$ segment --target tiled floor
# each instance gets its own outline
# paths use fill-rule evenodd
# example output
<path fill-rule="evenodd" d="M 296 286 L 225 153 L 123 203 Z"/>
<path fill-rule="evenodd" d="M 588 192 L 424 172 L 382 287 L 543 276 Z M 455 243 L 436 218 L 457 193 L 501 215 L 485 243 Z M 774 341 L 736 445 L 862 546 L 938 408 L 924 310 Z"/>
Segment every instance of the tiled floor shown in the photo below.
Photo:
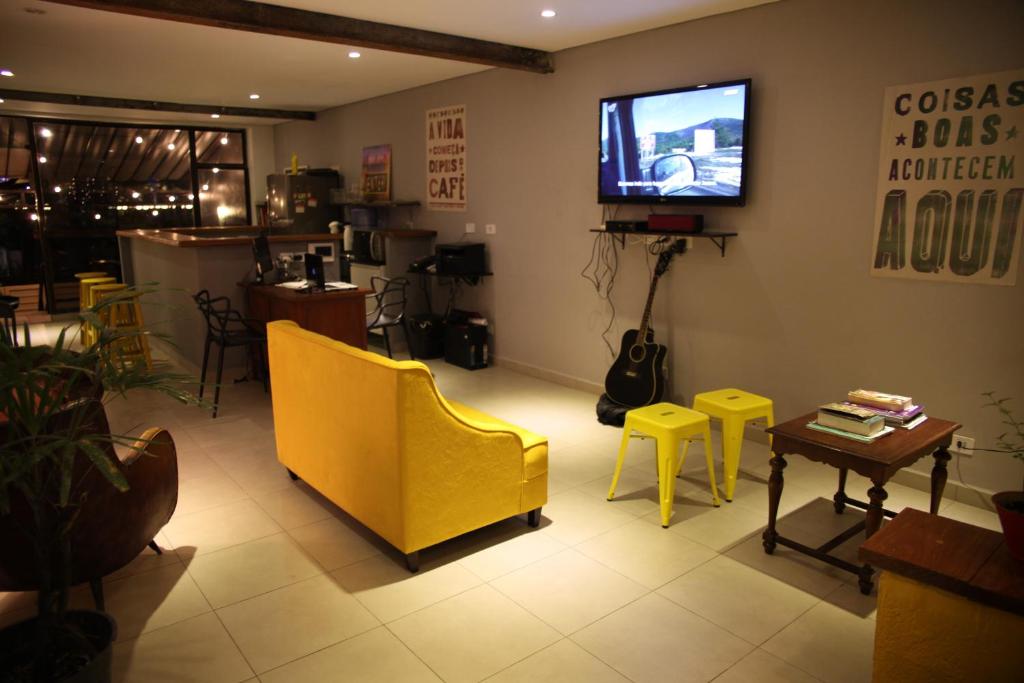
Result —
<path fill-rule="evenodd" d="M 673 523 L 667 531 L 660 527 L 652 443 L 633 442 L 615 502 L 605 501 L 621 432 L 594 421 L 594 396 L 495 367 L 472 373 L 432 360 L 439 386 L 445 395 L 547 435 L 550 441 L 550 493 L 540 530 L 530 530 L 522 519 L 509 520 L 422 552 L 422 571 L 409 575 L 399 554 L 303 483 L 294 483 L 276 461 L 270 399 L 255 382 L 226 386 L 219 418 L 151 396 L 137 395 L 110 404 L 111 421 L 124 430 L 157 425 L 169 428 L 176 442 L 181 473 L 178 512 L 156 540 L 169 551 L 158 557 L 149 550 L 105 582 L 108 608 L 120 624 L 114 660 L 116 681 L 302 682 L 353 681 L 870 681 L 875 599 L 859 594 L 854 577 L 780 547 L 772 557 L 762 553 L 759 536 L 766 519 L 767 446 L 745 441 L 735 503 L 712 508 L 700 457 L 690 457 L 678 482 Z M 793 457 L 787 472 L 780 530 L 811 543 L 831 536 L 861 513 L 851 510 L 841 519 L 830 511 L 834 471 Z M 0 625 L 32 614 L 32 595 L 0 593 Z M 992 513 L 947 501 L 942 512 L 986 527 L 997 524 Z M 889 507 L 928 506 L 925 493 L 891 484 Z M 848 490 L 857 495 L 869 485 L 852 474 Z M 88 591 L 79 588 L 74 602 L 90 606 Z M 854 539 L 840 549 L 850 557 L 858 545 Z"/>

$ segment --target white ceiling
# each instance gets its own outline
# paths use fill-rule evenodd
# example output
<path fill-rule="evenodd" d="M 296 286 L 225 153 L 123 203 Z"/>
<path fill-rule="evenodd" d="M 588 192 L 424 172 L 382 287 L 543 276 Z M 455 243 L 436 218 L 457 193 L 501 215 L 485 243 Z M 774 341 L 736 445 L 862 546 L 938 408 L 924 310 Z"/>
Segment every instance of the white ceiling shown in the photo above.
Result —
<path fill-rule="evenodd" d="M 16 77 L 0 79 L 0 88 L 200 104 L 318 111 L 490 68 L 467 63 L 365 49 L 360 60 L 349 59 L 347 46 L 144 18 L 32 0 L 3 0 L 0 4 L 0 68 L 12 69 Z M 414 0 L 270 0 L 275 4 L 552 51 L 761 4 L 772 0 Z M 159 121 L 208 122 L 208 115 L 157 114 L 146 112 L 6 101 L 0 111 Z M 273 123 L 273 120 L 223 117 L 220 124 Z M 542 19 L 539 12 L 548 7 L 559 12 L 554 19 Z M 258 103 L 248 100 L 251 92 L 262 94 Z"/>

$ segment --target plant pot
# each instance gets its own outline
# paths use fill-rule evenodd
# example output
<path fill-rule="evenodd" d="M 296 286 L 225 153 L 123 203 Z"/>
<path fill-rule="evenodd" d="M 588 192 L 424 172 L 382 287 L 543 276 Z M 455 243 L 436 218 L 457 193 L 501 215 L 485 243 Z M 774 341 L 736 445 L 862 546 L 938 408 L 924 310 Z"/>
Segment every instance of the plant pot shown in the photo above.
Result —
<path fill-rule="evenodd" d="M 63 671 L 57 671 L 53 683 L 109 683 L 111 679 L 111 645 L 116 635 L 116 623 L 108 614 L 91 610 L 71 610 L 66 613 L 66 622 L 80 631 L 90 643 L 94 651 L 87 660 L 84 652 L 75 662 L 75 656 L 70 654 L 56 665 Z M 21 671 L 25 672 L 24 678 L 19 678 L 16 672 L 11 680 L 32 681 L 33 642 L 36 628 L 36 616 L 0 630 L 0 670 L 8 673 Z"/>
<path fill-rule="evenodd" d="M 1005 542 L 1011 555 L 1019 561 L 1024 563 L 1024 491 L 1005 491 L 993 495 L 992 499 L 995 504 L 1003 530 Z"/>

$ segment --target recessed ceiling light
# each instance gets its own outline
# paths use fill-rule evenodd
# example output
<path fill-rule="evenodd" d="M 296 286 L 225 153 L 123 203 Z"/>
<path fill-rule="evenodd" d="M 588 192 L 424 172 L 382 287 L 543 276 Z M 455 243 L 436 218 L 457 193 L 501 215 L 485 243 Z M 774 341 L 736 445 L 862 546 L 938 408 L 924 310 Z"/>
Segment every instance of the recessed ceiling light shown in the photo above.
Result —
<path fill-rule="evenodd" d="M 205 191 L 209 191 L 209 186 L 208 184 L 204 184 L 201 186 L 201 190 L 205 192 Z"/>
<path fill-rule="evenodd" d="M 218 167 L 214 167 L 213 169 L 212 167 L 212 173 L 217 174 L 219 174 L 220 170 Z"/>
<path fill-rule="evenodd" d="M 134 140 L 136 144 L 141 144 L 145 141 L 144 140 L 141 136 L 136 136 Z"/>
<path fill-rule="evenodd" d="M 47 128 L 42 128 L 40 131 L 40 135 L 45 138 L 51 138 L 53 134 L 51 130 Z"/>
<path fill-rule="evenodd" d="M 59 186 L 54 186 L 53 190 L 55 193 L 59 193 L 62 192 L 62 187 L 58 185 Z"/>
<path fill-rule="evenodd" d="M 139 199 L 141 196 L 139 192 L 135 191 L 134 190 L 131 194 L 132 198 L 135 199 Z"/>
<path fill-rule="evenodd" d="M 260 99 L 260 95 L 256 93 L 253 93 L 249 95 L 249 99 L 254 100 L 256 100 Z"/>
<path fill-rule="evenodd" d="M 94 213 L 94 219 L 99 220 L 103 217 L 101 215 L 100 213 L 96 213 L 95 215 Z"/>
<path fill-rule="evenodd" d="M 348 57 L 352 59 L 357 59 L 361 57 L 361 53 L 353 50 L 348 53 Z"/>
<path fill-rule="evenodd" d="M 169 196 L 168 197 L 168 201 L 172 203 L 176 202 L 176 197 L 175 195 L 171 195 Z"/>
<path fill-rule="evenodd" d="M 167 145 L 167 149 L 173 151 L 175 148 L 176 147 L 174 143 L 168 143 Z"/>
<path fill-rule="evenodd" d="M 39 163 L 43 164 L 47 163 L 47 157 L 43 155 L 38 156 Z"/>
<path fill-rule="evenodd" d="M 222 116 L 221 115 L 217 113 L 214 113 L 210 115 L 212 119 L 218 119 Z"/>
<path fill-rule="evenodd" d="M 7 77 L 12 77 L 14 76 L 14 72 L 8 69 L 0 69 L 0 76 Z"/>
<path fill-rule="evenodd" d="M 190 193 L 188 195 L 188 199 L 190 200 L 194 200 L 194 194 Z"/>
<path fill-rule="evenodd" d="M 545 18 L 552 18 L 557 15 L 556 11 L 551 9 L 546 9 L 541 12 L 541 16 Z"/>
<path fill-rule="evenodd" d="M 157 216 L 159 215 L 159 211 L 155 209 L 151 211 L 151 213 L 153 216 Z"/>
<path fill-rule="evenodd" d="M 229 140 L 227 136 L 224 136 L 220 138 L 220 144 L 225 145 L 229 144 Z"/>

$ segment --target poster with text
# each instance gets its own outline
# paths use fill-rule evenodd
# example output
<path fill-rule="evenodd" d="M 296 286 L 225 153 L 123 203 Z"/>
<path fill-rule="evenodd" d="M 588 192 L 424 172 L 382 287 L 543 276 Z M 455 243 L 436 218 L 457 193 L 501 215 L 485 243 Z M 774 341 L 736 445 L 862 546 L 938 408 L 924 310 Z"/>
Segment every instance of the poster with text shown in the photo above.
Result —
<path fill-rule="evenodd" d="M 391 197 L 390 181 L 391 177 L 391 145 L 377 145 L 363 148 L 362 153 L 362 170 L 361 183 L 364 199 L 368 201 L 389 201 Z"/>
<path fill-rule="evenodd" d="M 1019 70 L 887 88 L 884 98 L 880 166 L 874 226 L 872 275 L 937 281 L 1014 286 L 1020 254 L 1024 192 L 1024 70 Z"/>
<path fill-rule="evenodd" d="M 426 111 L 427 209 L 455 211 L 465 211 L 467 198 L 466 187 L 466 109 L 464 105 L 455 105 Z"/>

